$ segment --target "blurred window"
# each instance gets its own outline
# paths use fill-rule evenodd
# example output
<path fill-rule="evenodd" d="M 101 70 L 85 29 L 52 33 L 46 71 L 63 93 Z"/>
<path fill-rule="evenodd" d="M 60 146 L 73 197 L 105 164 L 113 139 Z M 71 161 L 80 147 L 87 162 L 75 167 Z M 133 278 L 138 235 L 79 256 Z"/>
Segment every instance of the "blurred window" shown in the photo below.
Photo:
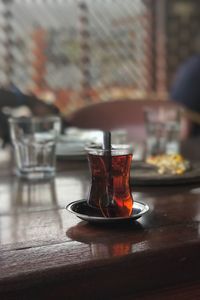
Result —
<path fill-rule="evenodd" d="M 191 16 L 199 11 L 196 7 L 199 1 L 163 0 L 78 0 L 1 0 L 0 5 L 0 85 L 5 87 L 16 86 L 25 93 L 32 93 L 50 103 L 54 102 L 66 114 L 86 104 L 101 101 L 129 98 L 166 98 L 170 80 L 177 65 L 191 53 L 188 49 L 188 40 L 191 36 L 193 31 L 199 28 L 198 15 L 194 20 L 194 25 Z M 181 6 L 181 2 L 188 3 Z M 167 20 L 172 20 L 168 24 Z"/>

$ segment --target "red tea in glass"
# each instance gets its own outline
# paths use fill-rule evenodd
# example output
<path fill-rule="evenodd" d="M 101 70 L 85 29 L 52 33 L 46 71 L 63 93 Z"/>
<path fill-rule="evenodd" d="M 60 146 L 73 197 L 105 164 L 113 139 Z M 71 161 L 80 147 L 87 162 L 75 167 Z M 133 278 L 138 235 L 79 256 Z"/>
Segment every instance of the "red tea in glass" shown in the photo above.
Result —
<path fill-rule="evenodd" d="M 132 158 L 132 154 L 131 147 L 126 145 L 120 146 L 120 145 L 115 147 L 110 151 L 102 149 L 94 148 L 88 148 L 88 157 L 91 175 L 91 186 L 88 200 L 88 204 L 91 206 L 101 210 L 103 216 L 108 217 L 126 217 L 131 215 L 133 206 L 133 200 L 131 192 L 129 178 L 130 180 L 130 169 Z"/>

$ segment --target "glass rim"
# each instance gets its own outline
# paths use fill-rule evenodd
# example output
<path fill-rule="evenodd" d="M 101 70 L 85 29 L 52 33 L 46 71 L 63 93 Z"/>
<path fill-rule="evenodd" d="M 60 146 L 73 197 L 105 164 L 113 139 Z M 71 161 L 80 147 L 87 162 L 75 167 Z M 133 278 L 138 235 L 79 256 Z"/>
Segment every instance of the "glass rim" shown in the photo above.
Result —
<path fill-rule="evenodd" d="M 61 118 L 58 116 L 45 116 L 41 117 L 37 116 L 32 116 L 28 117 L 9 117 L 8 121 L 10 122 L 8 123 L 15 124 L 13 123 L 17 124 L 18 122 L 18 124 L 23 123 L 35 123 L 52 122 L 57 121 L 61 122 Z"/>
<path fill-rule="evenodd" d="M 110 149 L 104 149 L 102 146 L 102 145 L 91 146 L 89 145 L 85 147 L 85 151 L 87 151 L 87 153 L 93 153 L 91 152 L 102 153 L 107 153 L 111 152 L 111 153 L 115 154 L 120 152 L 121 153 L 123 152 L 127 154 L 133 154 L 133 146 L 130 144 L 112 144 L 112 148 Z"/>

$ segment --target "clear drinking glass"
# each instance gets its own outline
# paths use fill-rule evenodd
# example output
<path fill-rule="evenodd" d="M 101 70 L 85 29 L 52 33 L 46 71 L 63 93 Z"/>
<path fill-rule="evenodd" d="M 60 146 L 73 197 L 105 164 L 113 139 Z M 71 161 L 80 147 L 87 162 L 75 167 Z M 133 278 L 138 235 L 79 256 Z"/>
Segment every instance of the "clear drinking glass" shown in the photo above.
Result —
<path fill-rule="evenodd" d="M 11 138 L 14 148 L 16 164 L 16 174 L 20 177 L 27 179 L 31 179 L 35 180 L 40 179 L 45 179 L 52 178 L 55 174 L 55 163 L 56 161 L 55 156 L 56 140 L 61 128 L 61 123 L 59 117 L 45 117 L 41 118 L 37 117 L 30 118 L 10 118 L 9 121 Z"/>
<path fill-rule="evenodd" d="M 144 111 L 145 124 L 146 134 L 147 135 L 146 140 L 146 156 L 156 155 L 161 154 L 172 154 L 179 153 L 180 147 L 180 111 L 177 109 L 165 107 L 159 107 L 155 108 L 145 108 Z"/>

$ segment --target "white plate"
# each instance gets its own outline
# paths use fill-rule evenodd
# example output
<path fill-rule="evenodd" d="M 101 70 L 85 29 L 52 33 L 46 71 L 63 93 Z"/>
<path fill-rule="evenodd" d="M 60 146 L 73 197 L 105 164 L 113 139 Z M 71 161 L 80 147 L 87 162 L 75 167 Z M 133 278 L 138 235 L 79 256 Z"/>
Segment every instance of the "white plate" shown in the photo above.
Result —
<path fill-rule="evenodd" d="M 86 152 L 84 146 L 85 148 L 85 144 L 81 143 L 74 143 L 76 142 L 66 143 L 58 142 L 56 148 L 56 154 L 57 158 L 70 159 L 86 159 Z"/>

